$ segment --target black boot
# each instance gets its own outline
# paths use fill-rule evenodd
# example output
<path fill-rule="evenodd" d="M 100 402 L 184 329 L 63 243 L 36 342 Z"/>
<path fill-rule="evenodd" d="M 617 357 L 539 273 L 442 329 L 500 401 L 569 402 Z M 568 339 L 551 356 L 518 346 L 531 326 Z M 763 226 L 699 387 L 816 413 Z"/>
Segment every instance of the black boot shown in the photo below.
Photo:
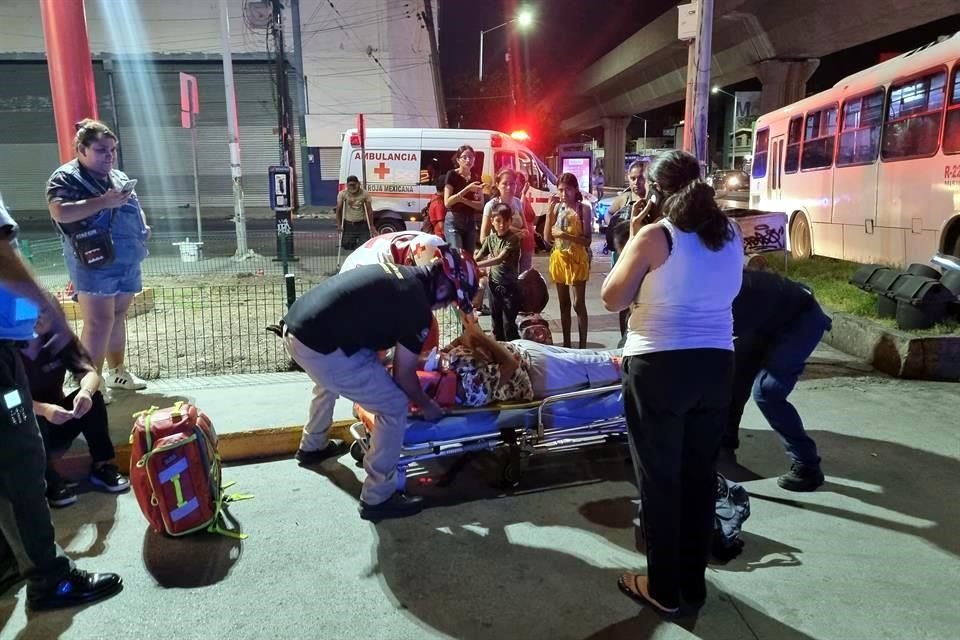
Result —
<path fill-rule="evenodd" d="M 790 491 L 801 492 L 808 492 L 813 491 L 824 483 L 824 476 L 818 463 L 814 465 L 799 463 L 793 463 L 789 472 L 779 477 L 777 482 L 780 487 Z"/>

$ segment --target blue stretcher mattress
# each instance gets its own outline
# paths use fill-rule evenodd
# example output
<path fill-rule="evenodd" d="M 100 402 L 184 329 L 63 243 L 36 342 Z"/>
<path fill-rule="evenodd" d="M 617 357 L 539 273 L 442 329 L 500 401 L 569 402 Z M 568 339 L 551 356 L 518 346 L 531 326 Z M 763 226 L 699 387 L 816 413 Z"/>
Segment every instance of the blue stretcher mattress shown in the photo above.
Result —
<path fill-rule="evenodd" d="M 409 418 L 404 440 L 404 446 L 414 446 L 430 442 L 459 440 L 470 437 L 497 433 L 502 429 L 536 429 L 539 405 L 522 405 L 518 407 L 505 406 L 492 406 L 487 410 L 477 410 L 462 414 L 448 415 L 435 422 L 428 421 L 414 417 Z M 618 389 L 607 393 L 567 399 L 550 403 L 544 411 L 544 427 L 558 429 L 579 427 L 596 421 L 613 419 L 623 415 L 623 404 L 622 391 Z"/>

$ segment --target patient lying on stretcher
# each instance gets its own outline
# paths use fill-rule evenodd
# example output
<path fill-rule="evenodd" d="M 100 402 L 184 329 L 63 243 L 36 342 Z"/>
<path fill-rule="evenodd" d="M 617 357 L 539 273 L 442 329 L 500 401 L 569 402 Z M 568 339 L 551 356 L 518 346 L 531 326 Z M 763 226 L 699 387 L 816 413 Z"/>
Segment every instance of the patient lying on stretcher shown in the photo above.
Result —
<path fill-rule="evenodd" d="M 523 402 L 581 389 L 617 384 L 620 379 L 620 362 L 619 351 L 595 351 L 557 347 L 526 340 L 499 342 L 478 329 L 467 329 L 462 336 L 438 352 L 431 352 L 424 360 L 424 371 L 437 373 L 423 375 L 422 380 L 445 378 L 450 383 L 450 377 L 455 375 L 456 387 L 455 399 L 442 391 L 434 398 L 443 406 L 480 407 L 490 404 Z"/>

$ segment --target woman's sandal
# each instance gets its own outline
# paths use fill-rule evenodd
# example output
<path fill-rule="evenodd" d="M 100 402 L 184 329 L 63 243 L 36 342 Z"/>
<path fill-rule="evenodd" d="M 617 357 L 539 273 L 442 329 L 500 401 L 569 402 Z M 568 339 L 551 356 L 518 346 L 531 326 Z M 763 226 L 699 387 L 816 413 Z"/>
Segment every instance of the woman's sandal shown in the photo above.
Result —
<path fill-rule="evenodd" d="M 620 591 L 638 603 L 652 608 L 655 612 L 664 617 L 669 618 L 677 616 L 680 612 L 680 608 L 669 608 L 665 607 L 659 603 L 649 595 L 648 576 L 627 572 L 618 578 L 617 584 Z"/>

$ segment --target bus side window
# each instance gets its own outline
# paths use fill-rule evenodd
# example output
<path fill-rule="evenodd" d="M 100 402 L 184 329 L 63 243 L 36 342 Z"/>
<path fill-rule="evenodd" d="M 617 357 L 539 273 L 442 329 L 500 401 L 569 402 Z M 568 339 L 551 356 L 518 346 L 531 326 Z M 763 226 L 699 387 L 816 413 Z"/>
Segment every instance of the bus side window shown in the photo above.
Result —
<path fill-rule="evenodd" d="M 802 127 L 803 115 L 792 118 L 789 122 L 786 151 L 784 162 L 784 173 L 795 173 L 799 168 L 803 126 Z"/>
<path fill-rule="evenodd" d="M 884 89 L 881 88 L 869 94 L 845 100 L 841 117 L 839 141 L 836 162 L 837 166 L 844 166 L 873 163 L 877 158 L 882 120 Z"/>
<path fill-rule="evenodd" d="M 881 151 L 882 157 L 885 161 L 930 156 L 936 152 L 939 141 L 942 116 L 945 103 L 946 70 L 939 70 L 928 75 L 898 83 L 891 86 L 885 123 L 882 136 Z"/>
<path fill-rule="evenodd" d="M 805 119 L 804 138 L 801 154 L 801 170 L 821 169 L 830 167 L 833 162 L 835 139 L 837 127 L 837 107 L 835 105 L 830 107 L 813 112 L 808 112 Z"/>
<path fill-rule="evenodd" d="M 951 86 L 950 99 L 945 122 L 945 129 L 943 141 L 943 151 L 947 154 L 953 154 L 960 153 L 960 62 L 954 68 Z"/>
<path fill-rule="evenodd" d="M 769 149 L 769 129 L 764 129 L 756 132 L 755 148 L 751 173 L 752 177 L 756 179 L 764 178 L 767 173 L 767 169 Z"/>

